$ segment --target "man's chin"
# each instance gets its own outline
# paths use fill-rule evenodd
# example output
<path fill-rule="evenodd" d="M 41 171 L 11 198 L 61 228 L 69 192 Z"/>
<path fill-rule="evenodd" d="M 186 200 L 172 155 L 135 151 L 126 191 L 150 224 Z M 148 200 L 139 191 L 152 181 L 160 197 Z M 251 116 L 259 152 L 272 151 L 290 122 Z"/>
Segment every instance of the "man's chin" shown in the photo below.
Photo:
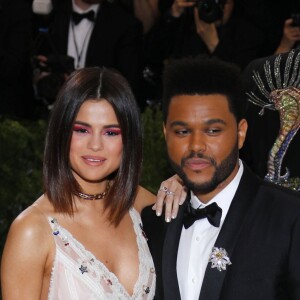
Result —
<path fill-rule="evenodd" d="M 185 186 L 190 190 L 191 190 L 196 194 L 201 193 L 199 194 L 204 194 L 209 193 L 215 189 L 216 187 L 216 185 L 211 182 L 213 181 L 200 181 L 202 182 L 197 181 L 193 181 L 187 180 L 188 181 L 184 181 Z"/>
<path fill-rule="evenodd" d="M 215 188 L 215 186 L 212 181 L 213 177 L 213 174 L 204 174 L 204 172 L 186 172 L 186 169 L 177 175 L 179 175 L 188 189 L 193 191 L 196 192 L 209 192 Z"/>
<path fill-rule="evenodd" d="M 186 181 L 188 181 L 192 184 L 197 186 L 206 185 L 210 183 L 212 179 L 214 174 L 210 172 L 208 172 L 208 170 L 195 171 L 191 171 L 183 170 L 183 173 Z"/>

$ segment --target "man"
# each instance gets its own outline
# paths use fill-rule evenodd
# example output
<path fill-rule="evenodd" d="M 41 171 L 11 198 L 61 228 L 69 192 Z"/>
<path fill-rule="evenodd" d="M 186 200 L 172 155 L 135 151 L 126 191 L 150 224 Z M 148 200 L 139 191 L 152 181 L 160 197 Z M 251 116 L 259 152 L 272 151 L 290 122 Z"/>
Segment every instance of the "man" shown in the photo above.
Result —
<path fill-rule="evenodd" d="M 172 58 L 178 58 L 194 56 L 201 54 L 217 57 L 225 61 L 233 62 L 243 68 L 252 60 L 257 57 L 263 42 L 263 35 L 261 31 L 245 18 L 236 18 L 234 14 L 234 4 L 239 1 L 230 0 L 206 1 L 184 0 L 178 0 L 166 1 L 159 1 L 164 3 L 164 13 L 157 25 L 155 25 L 148 35 L 146 40 L 147 44 L 146 55 L 150 62 Z"/>
<path fill-rule="evenodd" d="M 136 94 L 139 86 L 139 82 L 141 75 L 142 26 L 134 17 L 127 13 L 117 5 L 104 0 L 57 0 L 53 2 L 53 10 L 51 14 L 48 18 L 50 19 L 49 33 L 36 51 L 36 54 L 42 54 L 46 57 L 51 54 L 67 55 L 74 58 L 74 69 L 92 66 L 103 66 L 116 69 L 128 80 Z M 45 57 L 39 56 L 40 60 L 46 61 Z"/>
<path fill-rule="evenodd" d="M 157 299 L 174 300 L 178 299 L 189 300 L 249 300 L 300 299 L 300 261 L 298 257 L 300 252 L 300 194 L 263 181 L 251 173 L 247 167 L 239 158 L 239 150 L 243 145 L 247 130 L 247 122 L 243 117 L 245 102 L 239 73 L 231 64 L 211 59 L 202 60 L 190 59 L 175 61 L 166 67 L 164 77 L 164 95 L 163 99 L 164 131 L 170 162 L 176 172 L 189 190 L 190 194 L 180 209 L 176 219 L 168 223 L 155 216 L 151 208 L 146 208 L 142 213 L 144 227 L 156 268 L 157 278 Z M 160 192 L 173 193 L 162 187 Z"/>

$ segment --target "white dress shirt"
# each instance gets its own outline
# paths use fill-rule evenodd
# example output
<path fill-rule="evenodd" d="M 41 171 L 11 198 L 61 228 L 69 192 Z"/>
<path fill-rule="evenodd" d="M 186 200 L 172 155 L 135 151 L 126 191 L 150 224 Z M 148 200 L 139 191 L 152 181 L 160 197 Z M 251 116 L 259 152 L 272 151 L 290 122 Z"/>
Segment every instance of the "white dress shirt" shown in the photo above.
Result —
<path fill-rule="evenodd" d="M 85 18 L 81 22 L 76 25 L 73 22 L 71 17 L 69 26 L 68 43 L 68 48 L 67 52 L 68 56 L 74 57 L 74 65 L 75 69 L 85 67 L 86 57 L 88 46 L 92 31 L 94 27 L 94 22 L 91 21 Z M 85 11 L 80 8 L 75 4 L 74 0 L 72 0 L 73 10 L 78 13 L 86 13 L 93 10 L 96 16 L 100 7 L 100 4 L 96 4 L 92 5 Z"/>
<path fill-rule="evenodd" d="M 243 172 L 243 165 L 241 161 L 239 161 L 239 169 L 233 180 L 219 193 L 206 204 L 204 204 L 191 192 L 191 204 L 194 209 L 202 208 L 214 202 L 216 202 L 222 210 L 222 215 L 220 225 L 219 227 L 215 227 L 208 222 L 207 218 L 198 220 L 190 227 L 188 229 L 182 228 L 177 257 L 177 274 L 180 292 L 182 300 L 198 300 L 200 293 L 203 280 L 209 257 L 216 240 L 221 229 L 233 198 L 235 194 Z"/>

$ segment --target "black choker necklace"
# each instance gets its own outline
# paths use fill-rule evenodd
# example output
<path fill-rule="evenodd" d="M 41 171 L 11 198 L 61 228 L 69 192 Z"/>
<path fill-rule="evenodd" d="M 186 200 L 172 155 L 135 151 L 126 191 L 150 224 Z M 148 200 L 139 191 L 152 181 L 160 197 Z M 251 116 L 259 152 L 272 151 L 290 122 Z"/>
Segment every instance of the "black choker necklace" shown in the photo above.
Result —
<path fill-rule="evenodd" d="M 76 192 L 75 195 L 85 200 L 98 200 L 102 199 L 106 196 L 108 191 L 110 187 L 110 185 L 108 181 L 106 188 L 107 189 L 103 192 L 98 194 L 91 195 L 93 194 L 88 194 L 80 192 Z"/>

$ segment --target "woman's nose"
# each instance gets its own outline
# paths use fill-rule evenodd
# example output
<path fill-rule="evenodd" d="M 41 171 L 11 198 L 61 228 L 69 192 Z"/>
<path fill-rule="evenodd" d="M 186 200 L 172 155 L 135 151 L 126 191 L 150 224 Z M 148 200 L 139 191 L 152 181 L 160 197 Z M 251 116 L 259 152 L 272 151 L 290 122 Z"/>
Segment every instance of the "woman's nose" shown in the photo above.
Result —
<path fill-rule="evenodd" d="M 88 148 L 94 151 L 98 151 L 102 149 L 103 149 L 103 143 L 102 136 L 98 134 L 92 134 L 88 143 Z"/>

